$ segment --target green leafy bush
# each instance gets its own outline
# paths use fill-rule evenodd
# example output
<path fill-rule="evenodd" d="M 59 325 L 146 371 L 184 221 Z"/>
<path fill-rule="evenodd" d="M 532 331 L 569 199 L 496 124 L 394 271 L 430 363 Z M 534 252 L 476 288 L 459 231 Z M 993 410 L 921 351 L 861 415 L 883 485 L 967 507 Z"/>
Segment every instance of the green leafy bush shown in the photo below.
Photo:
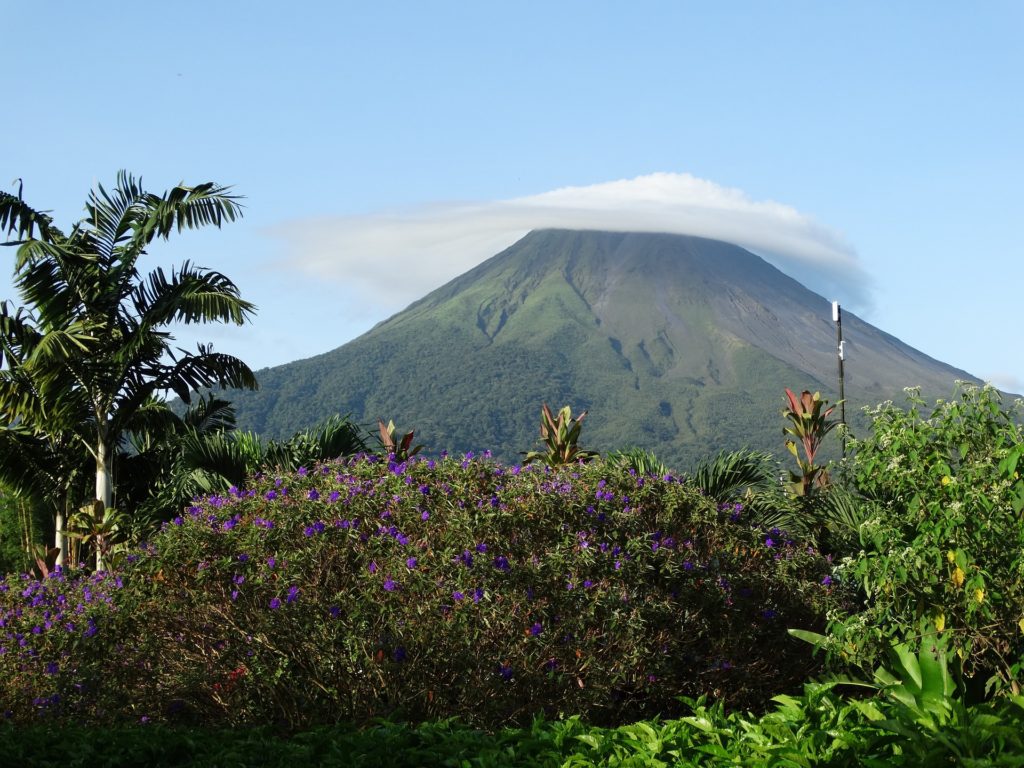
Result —
<path fill-rule="evenodd" d="M 171 522 L 120 576 L 61 574 L 43 582 L 9 579 L 0 595 L 4 625 L 0 630 L 0 698 L 9 719 L 89 722 L 158 721 L 239 724 L 273 723 L 291 728 L 385 716 L 422 720 L 457 716 L 481 726 L 528 722 L 536 715 L 577 714 L 594 723 L 612 723 L 680 712 L 680 696 L 707 695 L 736 707 L 763 706 L 773 694 L 799 687 L 816 665 L 804 645 L 785 634 L 788 627 L 822 630 L 827 612 L 842 609 L 843 592 L 830 582 L 828 561 L 778 531 L 760 532 L 672 477 L 643 476 L 599 462 L 567 467 L 506 467 L 467 455 L 435 461 L 384 462 L 370 457 L 255 480 L 251 489 L 205 499 Z"/>
<path fill-rule="evenodd" d="M 1024 438 L 1020 422 L 1020 402 L 1005 410 L 994 388 L 962 385 L 952 401 L 939 401 L 931 410 L 911 389 L 907 410 L 887 403 L 870 412 L 873 423 L 871 435 L 850 443 L 855 456 L 851 464 L 853 484 L 880 512 L 859 526 L 861 550 L 845 561 L 840 573 L 863 589 L 866 610 L 834 621 L 830 649 L 835 658 L 873 667 L 890 645 L 905 641 L 915 644 L 938 633 L 947 639 L 967 678 L 1019 691 L 1024 640 L 1024 482 L 1020 477 Z"/>
<path fill-rule="evenodd" d="M 777 696 L 773 710 L 760 717 L 725 711 L 720 703 L 709 705 L 704 699 L 689 702 L 692 711 L 680 719 L 642 721 L 609 728 L 590 726 L 576 716 L 561 720 L 537 719 L 525 728 L 508 728 L 487 732 L 450 720 L 412 725 L 384 720 L 359 729 L 347 724 L 319 727 L 295 734 L 284 734 L 268 726 L 225 729 L 167 727 L 156 723 L 104 728 L 70 725 L 62 728 L 58 739 L 47 724 L 15 727 L 0 725 L 0 752 L 10 764 L 28 768 L 62 765 L 145 765 L 150 768 L 192 765 L 215 766 L 367 766 L 473 766 L 478 768 L 636 766 L 840 766 L 888 768 L 948 765 L 1024 766 L 1024 697 L 1012 697 L 970 707 L 953 700 L 936 716 L 922 718 L 885 692 L 871 699 L 848 699 L 837 693 L 835 684 L 808 684 L 801 695 Z"/>

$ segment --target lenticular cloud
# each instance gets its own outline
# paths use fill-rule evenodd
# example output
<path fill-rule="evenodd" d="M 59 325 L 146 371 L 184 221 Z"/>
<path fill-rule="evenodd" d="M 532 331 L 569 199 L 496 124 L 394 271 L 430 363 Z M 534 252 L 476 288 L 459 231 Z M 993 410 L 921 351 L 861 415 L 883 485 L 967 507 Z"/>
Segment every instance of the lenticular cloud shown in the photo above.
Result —
<path fill-rule="evenodd" d="M 437 204 L 399 213 L 327 217 L 288 223 L 288 266 L 319 278 L 338 279 L 388 310 L 394 312 L 512 244 L 532 229 L 549 228 L 655 232 L 693 235 L 731 242 L 761 255 L 794 278 L 824 295 L 863 307 L 867 302 L 867 280 L 852 249 L 841 237 L 790 206 L 771 201 L 754 201 L 742 191 L 684 174 L 658 173 L 635 178 L 579 187 L 566 187 L 535 195 L 493 202 Z"/>

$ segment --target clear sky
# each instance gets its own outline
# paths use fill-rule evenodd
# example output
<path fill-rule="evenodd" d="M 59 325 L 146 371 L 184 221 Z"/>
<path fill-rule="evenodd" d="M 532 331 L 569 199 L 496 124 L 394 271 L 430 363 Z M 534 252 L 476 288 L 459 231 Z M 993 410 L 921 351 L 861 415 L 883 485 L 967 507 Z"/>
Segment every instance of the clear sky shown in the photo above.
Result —
<path fill-rule="evenodd" d="M 84 198 L 95 183 L 112 186 L 119 168 L 142 176 L 147 188 L 159 192 L 179 181 L 229 183 L 245 200 L 245 218 L 222 229 L 184 234 L 152 249 L 147 267 L 191 261 L 226 273 L 260 309 L 253 323 L 239 330 L 210 326 L 177 335 L 183 346 L 202 339 L 261 368 L 329 351 L 540 225 L 684 231 L 732 240 L 763 254 L 795 278 L 916 348 L 1011 391 L 1024 392 L 1024 358 L 1020 346 L 1024 200 L 1024 2 L 770 2 L 603 1 L 429 2 L 100 2 L 6 0 L 1 4 L 5 115 L 0 122 L 0 182 L 8 192 L 23 178 L 25 199 L 66 226 L 81 217 Z"/>

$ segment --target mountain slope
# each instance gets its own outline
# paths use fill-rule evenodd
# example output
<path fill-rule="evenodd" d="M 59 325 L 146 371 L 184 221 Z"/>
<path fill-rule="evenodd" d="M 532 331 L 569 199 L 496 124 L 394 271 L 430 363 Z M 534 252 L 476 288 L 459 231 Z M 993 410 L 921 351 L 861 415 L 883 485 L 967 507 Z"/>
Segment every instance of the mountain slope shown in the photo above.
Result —
<path fill-rule="evenodd" d="M 533 233 L 350 342 L 326 354 L 259 372 L 260 392 L 234 394 L 240 425 L 280 437 L 339 411 L 367 424 L 392 417 L 401 429 L 413 428 L 431 451 L 491 450 L 508 460 L 536 444 L 540 403 L 590 410 L 584 431 L 585 445 L 603 451 L 639 444 L 679 467 L 724 448 L 747 446 L 777 451 L 781 446 L 782 387 L 817 390 L 835 400 L 835 332 L 829 303 L 750 252 L 722 242 L 677 235 L 542 230 Z M 955 379 L 973 379 L 966 373 L 934 360 L 844 311 L 847 413 L 888 398 L 901 398 L 904 386 L 920 386 L 928 395 L 949 396 Z"/>

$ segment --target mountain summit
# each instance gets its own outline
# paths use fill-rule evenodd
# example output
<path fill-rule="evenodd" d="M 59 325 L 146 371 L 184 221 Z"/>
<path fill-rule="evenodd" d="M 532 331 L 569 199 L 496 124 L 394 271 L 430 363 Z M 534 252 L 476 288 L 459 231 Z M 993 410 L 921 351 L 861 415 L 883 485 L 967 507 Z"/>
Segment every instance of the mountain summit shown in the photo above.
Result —
<path fill-rule="evenodd" d="M 583 434 L 585 446 L 603 451 L 635 445 L 655 451 L 664 460 L 681 468 L 722 448 L 751 447 L 777 451 L 782 447 L 782 388 L 817 390 L 836 401 L 836 339 L 830 303 L 749 251 L 723 242 L 681 235 L 554 230 L 534 232 L 350 342 L 326 354 L 258 372 L 261 391 L 234 393 L 240 426 L 279 436 L 305 428 L 338 411 L 366 424 L 392 417 L 402 430 L 413 429 L 431 451 L 491 450 L 508 461 L 536 445 L 541 402 L 590 411 Z M 886 399 L 901 399 L 904 386 L 920 386 L 926 395 L 949 396 L 957 379 L 975 380 L 968 374 L 929 357 L 844 311 L 846 415 Z"/>

